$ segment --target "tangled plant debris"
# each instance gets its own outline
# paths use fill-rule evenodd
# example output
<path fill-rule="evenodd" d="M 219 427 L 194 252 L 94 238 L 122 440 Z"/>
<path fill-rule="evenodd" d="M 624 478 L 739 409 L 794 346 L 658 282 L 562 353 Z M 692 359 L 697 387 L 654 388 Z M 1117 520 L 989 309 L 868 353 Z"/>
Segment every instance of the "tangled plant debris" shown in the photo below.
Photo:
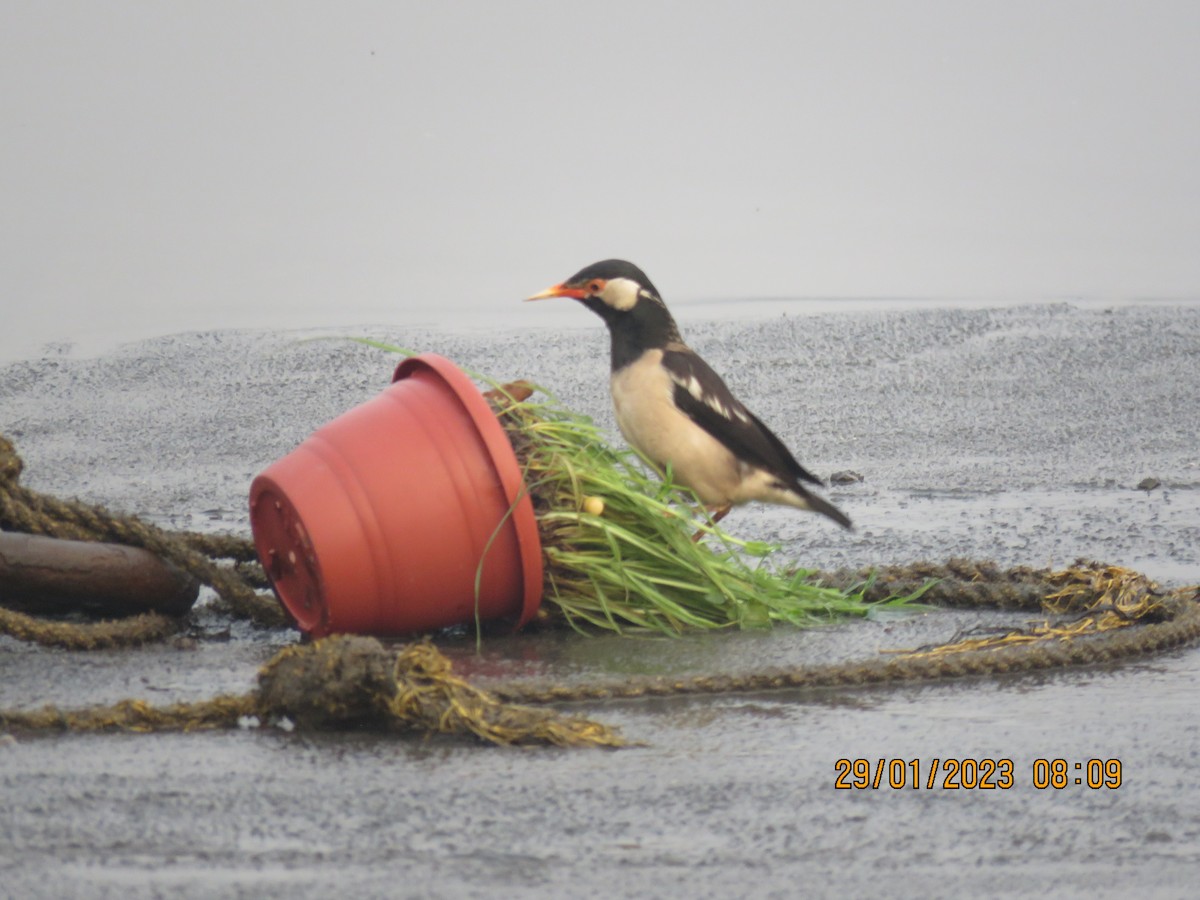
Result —
<path fill-rule="evenodd" d="M 563 407 L 546 392 L 524 382 L 502 385 L 481 377 L 493 387 L 487 394 L 513 445 L 533 501 L 546 567 L 541 622 L 561 621 L 580 631 L 651 632 L 678 634 L 689 628 L 766 627 L 780 621 L 801 627 L 848 616 L 864 616 L 877 606 L 910 603 L 920 592 L 871 601 L 864 597 L 865 583 L 832 588 L 817 583 L 815 570 L 776 565 L 777 546 L 734 538 L 709 520 L 693 494 L 671 482 L 670 471 L 661 478 L 632 450 L 616 450 L 590 418 Z M 365 339 L 357 341 L 406 356 L 412 351 Z"/>

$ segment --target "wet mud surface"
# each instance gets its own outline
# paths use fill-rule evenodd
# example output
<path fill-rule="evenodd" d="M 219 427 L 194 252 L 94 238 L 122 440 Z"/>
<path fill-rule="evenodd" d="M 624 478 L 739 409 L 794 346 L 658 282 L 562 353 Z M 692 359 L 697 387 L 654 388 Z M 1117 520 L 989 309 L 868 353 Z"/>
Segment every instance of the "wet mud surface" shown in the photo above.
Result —
<path fill-rule="evenodd" d="M 451 739 L 407 739 L 369 734 L 305 735 L 267 728 L 199 735 L 20 736 L 0 742 L 0 893 L 15 896 L 534 896 L 823 896 L 1190 895 L 1200 858 L 1200 650 L 1185 650 L 1122 666 L 928 686 L 584 705 L 578 711 L 616 726 L 643 746 L 617 751 L 502 750 Z M 781 542 L 785 558 L 821 569 L 969 555 L 1011 565 L 1066 565 L 1080 555 L 1137 568 L 1168 585 L 1200 582 L 1200 307 L 1042 305 L 987 309 L 922 309 L 681 322 L 688 339 L 815 472 L 860 471 L 865 479 L 826 492 L 858 525 L 853 534 L 794 511 L 746 507 L 726 520 L 734 534 Z M 38 359 L 0 364 L 0 427 L 24 456 L 28 487 L 136 513 L 167 527 L 246 532 L 249 480 L 317 427 L 387 385 L 395 360 L 376 349 L 310 334 L 222 332 L 151 339 L 85 359 L 64 348 Z M 483 684 L 511 679 L 609 680 L 623 675 L 724 672 L 860 658 L 947 639 L 963 627 L 1024 617 L 933 610 L 802 631 L 706 634 L 677 640 L 539 635 L 446 642 L 459 670 Z M 0 639 L 0 708 L 109 703 L 132 695 L 158 704 L 250 689 L 258 666 L 295 635 L 263 632 L 200 612 L 196 645 L 74 655 Z M 343 330 L 441 354 L 500 379 L 531 378 L 614 431 L 607 393 L 607 341 L 601 326 L 581 311 L 580 329 L 494 332 L 370 327 Z M 834 789 L 838 759 L 917 759 L 923 783 L 935 759 L 1012 759 L 1010 789 Z M 1034 787 L 1035 759 L 1078 761 L 1121 759 L 1120 788 Z"/>

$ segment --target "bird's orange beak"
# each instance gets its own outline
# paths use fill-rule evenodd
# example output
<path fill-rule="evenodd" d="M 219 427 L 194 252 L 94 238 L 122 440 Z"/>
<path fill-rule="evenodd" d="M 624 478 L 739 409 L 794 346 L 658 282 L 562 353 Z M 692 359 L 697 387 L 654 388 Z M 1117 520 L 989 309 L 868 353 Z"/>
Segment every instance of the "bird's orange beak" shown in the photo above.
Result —
<path fill-rule="evenodd" d="M 527 298 L 526 302 L 530 301 L 562 297 L 577 299 L 582 299 L 587 295 L 583 288 L 570 286 L 565 283 L 560 283 L 546 289 Z"/>

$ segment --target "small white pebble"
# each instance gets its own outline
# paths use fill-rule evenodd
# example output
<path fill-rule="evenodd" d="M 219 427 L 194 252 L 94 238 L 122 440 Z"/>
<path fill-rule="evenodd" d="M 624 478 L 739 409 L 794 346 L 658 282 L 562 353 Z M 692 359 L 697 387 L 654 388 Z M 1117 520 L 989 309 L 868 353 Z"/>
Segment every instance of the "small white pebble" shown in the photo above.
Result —
<path fill-rule="evenodd" d="M 242 729 L 252 729 L 259 728 L 261 724 L 259 717 L 250 715 L 252 716 L 241 716 L 238 720 L 238 727 Z"/>

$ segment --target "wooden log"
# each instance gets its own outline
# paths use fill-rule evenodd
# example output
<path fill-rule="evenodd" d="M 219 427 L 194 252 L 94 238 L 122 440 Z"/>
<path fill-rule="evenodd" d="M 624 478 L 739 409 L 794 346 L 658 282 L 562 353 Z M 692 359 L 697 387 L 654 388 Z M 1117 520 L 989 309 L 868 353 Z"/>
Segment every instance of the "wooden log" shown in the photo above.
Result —
<path fill-rule="evenodd" d="M 19 533 L 0 531 L 0 605 L 27 613 L 55 615 L 72 612 L 80 612 L 108 618 L 129 616 L 152 611 L 174 616 L 183 615 L 190 610 L 199 593 L 199 581 L 144 549 L 108 543 L 70 541 Z"/>

